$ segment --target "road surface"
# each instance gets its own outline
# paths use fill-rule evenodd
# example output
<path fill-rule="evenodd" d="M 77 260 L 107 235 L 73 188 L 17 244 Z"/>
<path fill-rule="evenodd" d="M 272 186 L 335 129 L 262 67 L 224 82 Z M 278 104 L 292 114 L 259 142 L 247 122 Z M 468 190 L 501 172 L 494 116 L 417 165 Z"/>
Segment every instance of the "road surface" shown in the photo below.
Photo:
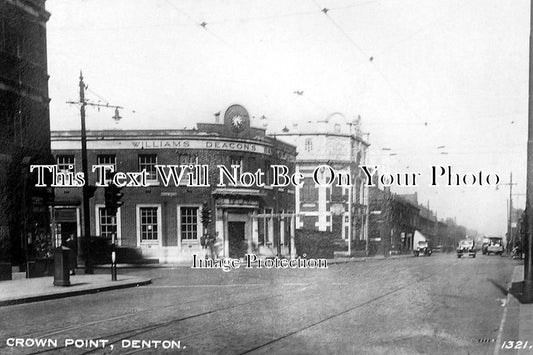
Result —
<path fill-rule="evenodd" d="M 153 285 L 55 300 L 0 308 L 0 353 L 12 354 L 57 353 L 80 354 L 172 353 L 195 354 L 410 354 L 492 354 L 498 338 L 513 336 L 516 332 L 516 315 L 508 313 L 505 328 L 501 328 L 506 295 L 516 261 L 506 257 L 479 255 L 475 258 L 457 259 L 454 254 L 434 254 L 429 257 L 410 257 L 329 265 L 328 269 L 260 269 L 239 269 L 228 272 L 218 270 L 192 270 L 188 267 L 122 270 L 118 271 L 153 278 Z M 8 346 L 7 339 L 18 342 L 19 346 Z"/>

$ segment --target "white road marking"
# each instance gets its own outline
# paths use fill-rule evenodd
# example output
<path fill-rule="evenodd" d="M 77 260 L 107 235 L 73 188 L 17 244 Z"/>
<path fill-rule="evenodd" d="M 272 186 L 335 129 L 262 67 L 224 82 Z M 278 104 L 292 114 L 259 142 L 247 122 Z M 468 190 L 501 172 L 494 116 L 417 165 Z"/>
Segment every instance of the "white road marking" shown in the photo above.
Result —
<path fill-rule="evenodd" d="M 505 299 L 505 305 L 497 336 L 494 350 L 493 354 L 498 355 L 500 351 L 502 336 L 503 331 L 506 320 L 507 313 L 508 307 L 505 306 L 508 305 L 511 295 L 511 293 L 508 293 L 506 298 Z M 514 267 L 512 278 L 510 283 L 511 285 L 514 279 L 515 281 L 515 278 L 518 268 Z M 502 306 L 504 306 L 503 302 L 502 301 Z"/>

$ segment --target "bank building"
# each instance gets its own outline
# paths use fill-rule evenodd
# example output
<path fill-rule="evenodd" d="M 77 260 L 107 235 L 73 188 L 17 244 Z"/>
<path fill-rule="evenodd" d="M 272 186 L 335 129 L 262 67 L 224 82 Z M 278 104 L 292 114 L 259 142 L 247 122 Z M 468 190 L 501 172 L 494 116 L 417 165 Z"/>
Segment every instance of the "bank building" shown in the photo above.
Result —
<path fill-rule="evenodd" d="M 147 186 L 126 186 L 121 189 L 123 203 L 114 217 L 105 206 L 104 187 L 98 187 L 90 201 L 91 238 L 103 240 L 115 239 L 119 247 L 136 249 L 144 258 L 157 259 L 161 262 L 179 262 L 192 260 L 193 254 L 202 254 L 200 239 L 206 232 L 217 237 L 218 257 L 239 258 L 250 252 L 264 257 L 280 255 L 291 255 L 291 239 L 295 226 L 295 187 L 291 185 L 284 187 L 272 187 L 272 166 L 279 165 L 286 166 L 291 174 L 295 170 L 296 147 L 267 135 L 265 129 L 250 127 L 250 115 L 242 105 L 232 105 L 225 112 L 221 122 L 198 123 L 194 129 L 152 130 L 87 130 L 87 163 L 89 167 L 89 185 L 94 186 L 98 175 L 90 170 L 93 165 L 111 165 L 116 172 L 146 172 Z M 82 187 L 55 187 L 54 219 L 56 243 L 71 238 L 79 240 L 83 231 Z M 51 138 L 52 151 L 59 171 L 74 173 L 82 171 L 80 131 L 53 131 Z M 216 166 L 224 166 L 232 173 L 235 165 L 237 175 L 262 171 L 264 186 L 239 182 L 233 185 L 229 179 L 225 185 L 220 187 L 220 169 Z M 185 174 L 178 185 L 172 181 L 166 187 L 157 167 L 169 165 L 199 167 L 196 174 Z M 206 208 L 210 211 L 211 222 L 203 226 L 201 210 Z"/>

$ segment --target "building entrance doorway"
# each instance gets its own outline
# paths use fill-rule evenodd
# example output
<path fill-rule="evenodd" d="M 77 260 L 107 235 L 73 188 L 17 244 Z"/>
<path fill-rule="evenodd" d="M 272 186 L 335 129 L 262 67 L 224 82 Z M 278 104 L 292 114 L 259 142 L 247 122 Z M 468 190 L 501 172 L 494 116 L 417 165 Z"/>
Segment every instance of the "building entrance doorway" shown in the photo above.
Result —
<path fill-rule="evenodd" d="M 56 208 L 54 214 L 55 212 L 55 225 L 56 229 L 55 231 L 57 242 L 56 240 L 57 246 L 61 245 L 65 245 L 65 242 L 70 238 L 75 240 L 79 237 L 78 232 L 78 225 L 77 208 Z"/>
<path fill-rule="evenodd" d="M 245 222 L 228 222 L 228 230 L 229 252 L 229 258 L 240 258 L 244 257 L 247 251 L 247 243 L 245 237 Z"/>

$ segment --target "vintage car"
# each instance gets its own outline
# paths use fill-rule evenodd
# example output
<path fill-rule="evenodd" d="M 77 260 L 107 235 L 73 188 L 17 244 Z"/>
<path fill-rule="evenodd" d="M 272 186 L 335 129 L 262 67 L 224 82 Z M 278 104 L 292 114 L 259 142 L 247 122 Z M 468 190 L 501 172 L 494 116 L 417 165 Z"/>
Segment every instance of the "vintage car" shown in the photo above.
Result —
<path fill-rule="evenodd" d="M 487 250 L 488 246 L 490 243 L 490 239 L 486 237 L 483 237 L 483 239 L 481 249 L 482 254 L 485 255 L 487 254 Z"/>
<path fill-rule="evenodd" d="M 460 258 L 465 255 L 474 257 L 475 258 L 476 254 L 475 243 L 473 239 L 462 239 L 458 244 L 458 246 L 456 250 L 457 252 L 457 257 Z"/>
<path fill-rule="evenodd" d="M 488 254 L 492 253 L 496 255 L 503 255 L 504 251 L 503 238 L 495 237 L 490 237 L 487 245 L 485 254 L 490 255 Z"/>
<path fill-rule="evenodd" d="M 413 252 L 414 252 L 414 256 L 421 256 L 419 255 L 430 256 L 432 253 L 432 251 L 430 247 L 429 246 L 427 241 L 419 241 L 416 248 Z"/>

